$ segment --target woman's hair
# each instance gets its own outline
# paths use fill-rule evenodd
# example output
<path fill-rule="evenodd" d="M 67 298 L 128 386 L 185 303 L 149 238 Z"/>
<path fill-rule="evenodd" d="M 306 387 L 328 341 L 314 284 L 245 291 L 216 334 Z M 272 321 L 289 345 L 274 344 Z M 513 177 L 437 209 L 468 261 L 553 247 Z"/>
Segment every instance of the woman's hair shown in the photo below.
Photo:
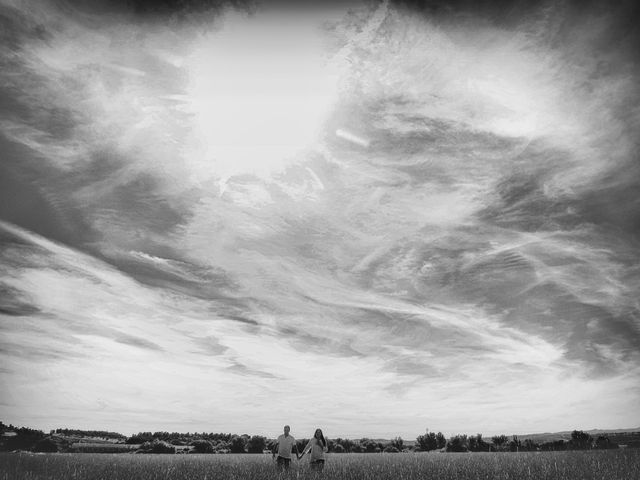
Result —
<path fill-rule="evenodd" d="M 319 427 L 314 433 L 313 438 L 315 438 L 317 439 L 316 435 L 319 431 L 320 435 L 320 441 L 321 441 L 323 446 L 326 447 L 327 445 L 326 439 L 325 439 L 322 431 Z"/>

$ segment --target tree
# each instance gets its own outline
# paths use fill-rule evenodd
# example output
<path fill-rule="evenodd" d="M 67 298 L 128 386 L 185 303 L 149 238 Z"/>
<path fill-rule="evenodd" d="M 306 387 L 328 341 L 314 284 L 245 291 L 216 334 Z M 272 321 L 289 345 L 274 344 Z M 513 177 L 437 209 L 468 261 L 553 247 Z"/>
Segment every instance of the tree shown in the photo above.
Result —
<path fill-rule="evenodd" d="M 229 453 L 230 451 L 230 441 L 226 441 L 222 440 L 215 444 L 214 445 L 214 453 Z"/>
<path fill-rule="evenodd" d="M 155 439 L 150 442 L 146 442 L 141 445 L 140 450 L 146 453 L 169 454 L 175 453 L 175 448 L 173 445 L 161 440 Z"/>
<path fill-rule="evenodd" d="M 189 444 L 195 448 L 193 448 L 194 452 L 203 454 L 208 453 L 214 453 L 214 446 L 210 441 L 206 440 L 196 440 Z"/>
<path fill-rule="evenodd" d="M 589 434 L 583 431 L 574 430 L 571 435 L 570 448 L 575 449 L 587 449 L 591 448 L 592 438 Z"/>
<path fill-rule="evenodd" d="M 479 452 L 485 452 L 490 450 L 489 444 L 484 441 L 481 434 L 479 433 L 474 436 L 470 436 L 468 439 L 468 447 L 470 451 Z"/>
<path fill-rule="evenodd" d="M 120 440 L 124 441 L 127 437 L 119 433 L 106 431 L 92 430 L 85 430 L 62 428 L 58 428 L 54 430 L 51 430 L 50 434 L 52 435 L 56 433 L 66 436 L 96 437 L 109 439 Z"/>
<path fill-rule="evenodd" d="M 446 446 L 446 452 L 464 452 L 468 451 L 468 441 L 466 435 L 457 435 L 451 438 L 450 438 Z"/>
<path fill-rule="evenodd" d="M 276 442 L 274 439 L 267 439 L 266 442 L 266 447 L 269 451 L 273 452 L 275 448 Z"/>
<path fill-rule="evenodd" d="M 361 448 L 364 452 L 369 453 L 380 452 L 382 449 L 379 443 L 374 441 L 374 440 L 367 438 L 364 438 L 360 439 L 359 444 Z"/>
<path fill-rule="evenodd" d="M 438 448 L 438 443 L 436 435 L 434 432 L 427 432 L 423 435 L 421 435 L 416 438 L 416 445 L 419 451 L 429 451 L 434 450 Z"/>
<path fill-rule="evenodd" d="M 445 447 L 447 443 L 447 441 L 444 435 L 440 432 L 439 431 L 436 435 L 437 447 L 439 449 L 441 449 Z"/>
<path fill-rule="evenodd" d="M 36 444 L 38 442 L 44 438 L 44 433 L 41 431 L 24 428 L 16 429 L 12 430 L 17 434 L 9 438 L 4 445 L 4 449 L 9 451 L 16 450 L 31 450 Z"/>
<path fill-rule="evenodd" d="M 388 453 L 397 453 L 401 450 L 399 450 L 394 446 L 391 443 L 384 448 L 383 452 Z"/>
<path fill-rule="evenodd" d="M 300 451 L 301 453 L 308 443 L 309 439 L 300 439 L 296 440 L 296 445 L 298 449 L 299 453 Z"/>
<path fill-rule="evenodd" d="M 351 452 L 353 447 L 355 443 L 351 440 L 347 439 L 337 438 L 336 437 L 335 442 L 337 445 L 341 445 L 345 452 Z"/>
<path fill-rule="evenodd" d="M 139 433 L 128 438 L 125 443 L 128 444 L 142 444 L 146 442 L 151 442 L 154 438 L 152 433 L 150 432 L 139 432 Z"/>
<path fill-rule="evenodd" d="M 404 448 L 404 443 L 403 439 L 399 436 L 397 437 L 396 437 L 391 441 L 391 445 L 399 451 L 402 451 Z"/>
<path fill-rule="evenodd" d="M 498 435 L 492 437 L 492 442 L 497 449 L 498 450 L 502 450 L 502 447 L 507 443 L 508 439 L 509 438 L 505 435 Z"/>
<path fill-rule="evenodd" d="M 540 445 L 540 449 L 544 451 L 563 451 L 567 449 L 567 443 L 563 440 L 561 439 L 553 441 L 545 442 Z"/>
<path fill-rule="evenodd" d="M 365 453 L 366 451 L 364 447 L 361 443 L 355 443 L 352 447 L 351 449 L 352 453 Z"/>
<path fill-rule="evenodd" d="M 521 442 L 520 441 L 517 437 L 518 436 L 514 435 L 509 443 L 509 450 L 513 452 L 517 452 L 521 450 L 522 446 Z"/>
<path fill-rule="evenodd" d="M 245 453 L 246 441 L 245 437 L 243 436 L 234 435 L 231 439 L 229 447 L 232 453 Z"/>
<path fill-rule="evenodd" d="M 248 453 L 262 453 L 265 449 L 267 445 L 267 440 L 264 436 L 254 435 L 249 440 L 247 443 L 247 449 Z"/>

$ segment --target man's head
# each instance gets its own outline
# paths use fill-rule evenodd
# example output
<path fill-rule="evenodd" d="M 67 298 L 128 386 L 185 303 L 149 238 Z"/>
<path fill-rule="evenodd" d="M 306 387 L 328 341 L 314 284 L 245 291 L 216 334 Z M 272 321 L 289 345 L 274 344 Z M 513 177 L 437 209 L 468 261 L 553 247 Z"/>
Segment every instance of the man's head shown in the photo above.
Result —
<path fill-rule="evenodd" d="M 284 428 L 284 435 L 287 436 L 288 436 L 290 431 L 290 427 L 289 425 L 285 425 Z"/>

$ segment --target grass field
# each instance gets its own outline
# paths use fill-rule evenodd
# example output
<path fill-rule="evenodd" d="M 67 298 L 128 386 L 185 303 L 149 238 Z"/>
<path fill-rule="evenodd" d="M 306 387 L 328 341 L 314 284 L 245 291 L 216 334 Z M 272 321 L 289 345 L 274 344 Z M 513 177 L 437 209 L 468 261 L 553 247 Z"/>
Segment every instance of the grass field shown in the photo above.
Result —
<path fill-rule="evenodd" d="M 570 452 L 442 454 L 438 453 L 394 454 L 335 454 L 329 456 L 325 470 L 321 475 L 326 480 L 342 479 L 349 480 L 398 479 L 406 480 L 421 479 L 463 480 L 470 479 L 577 479 L 640 480 L 640 448 L 610 451 L 576 451 Z M 54 454 L 2 453 L 0 457 L 0 480 L 77 480 L 81 479 L 102 480 L 141 480 L 145 479 L 182 480 L 259 480 L 279 477 L 271 457 L 264 455 L 144 455 L 120 454 Z M 317 474 L 310 472 L 306 461 L 298 462 L 294 460 L 291 472 L 283 477 L 314 478 Z"/>

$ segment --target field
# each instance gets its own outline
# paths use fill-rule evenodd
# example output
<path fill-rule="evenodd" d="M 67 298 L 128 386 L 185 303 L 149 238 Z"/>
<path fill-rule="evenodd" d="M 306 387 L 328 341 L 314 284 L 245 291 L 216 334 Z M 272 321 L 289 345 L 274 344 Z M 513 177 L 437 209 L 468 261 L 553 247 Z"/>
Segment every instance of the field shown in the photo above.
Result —
<path fill-rule="evenodd" d="M 640 448 L 610 451 L 511 453 L 483 453 L 463 454 L 445 453 L 373 454 L 330 454 L 322 478 L 327 480 L 340 479 L 355 480 L 392 479 L 415 480 L 424 478 L 444 480 L 488 479 L 583 479 L 640 480 Z M 0 457 L 0 480 L 78 480 L 82 479 L 101 480 L 141 480 L 145 479 L 182 480 L 257 480 L 278 478 L 271 456 L 265 455 L 144 455 L 120 454 L 56 454 L 2 453 Z M 288 478 L 315 478 L 317 474 L 310 472 L 306 461 L 299 462 L 294 461 Z"/>

